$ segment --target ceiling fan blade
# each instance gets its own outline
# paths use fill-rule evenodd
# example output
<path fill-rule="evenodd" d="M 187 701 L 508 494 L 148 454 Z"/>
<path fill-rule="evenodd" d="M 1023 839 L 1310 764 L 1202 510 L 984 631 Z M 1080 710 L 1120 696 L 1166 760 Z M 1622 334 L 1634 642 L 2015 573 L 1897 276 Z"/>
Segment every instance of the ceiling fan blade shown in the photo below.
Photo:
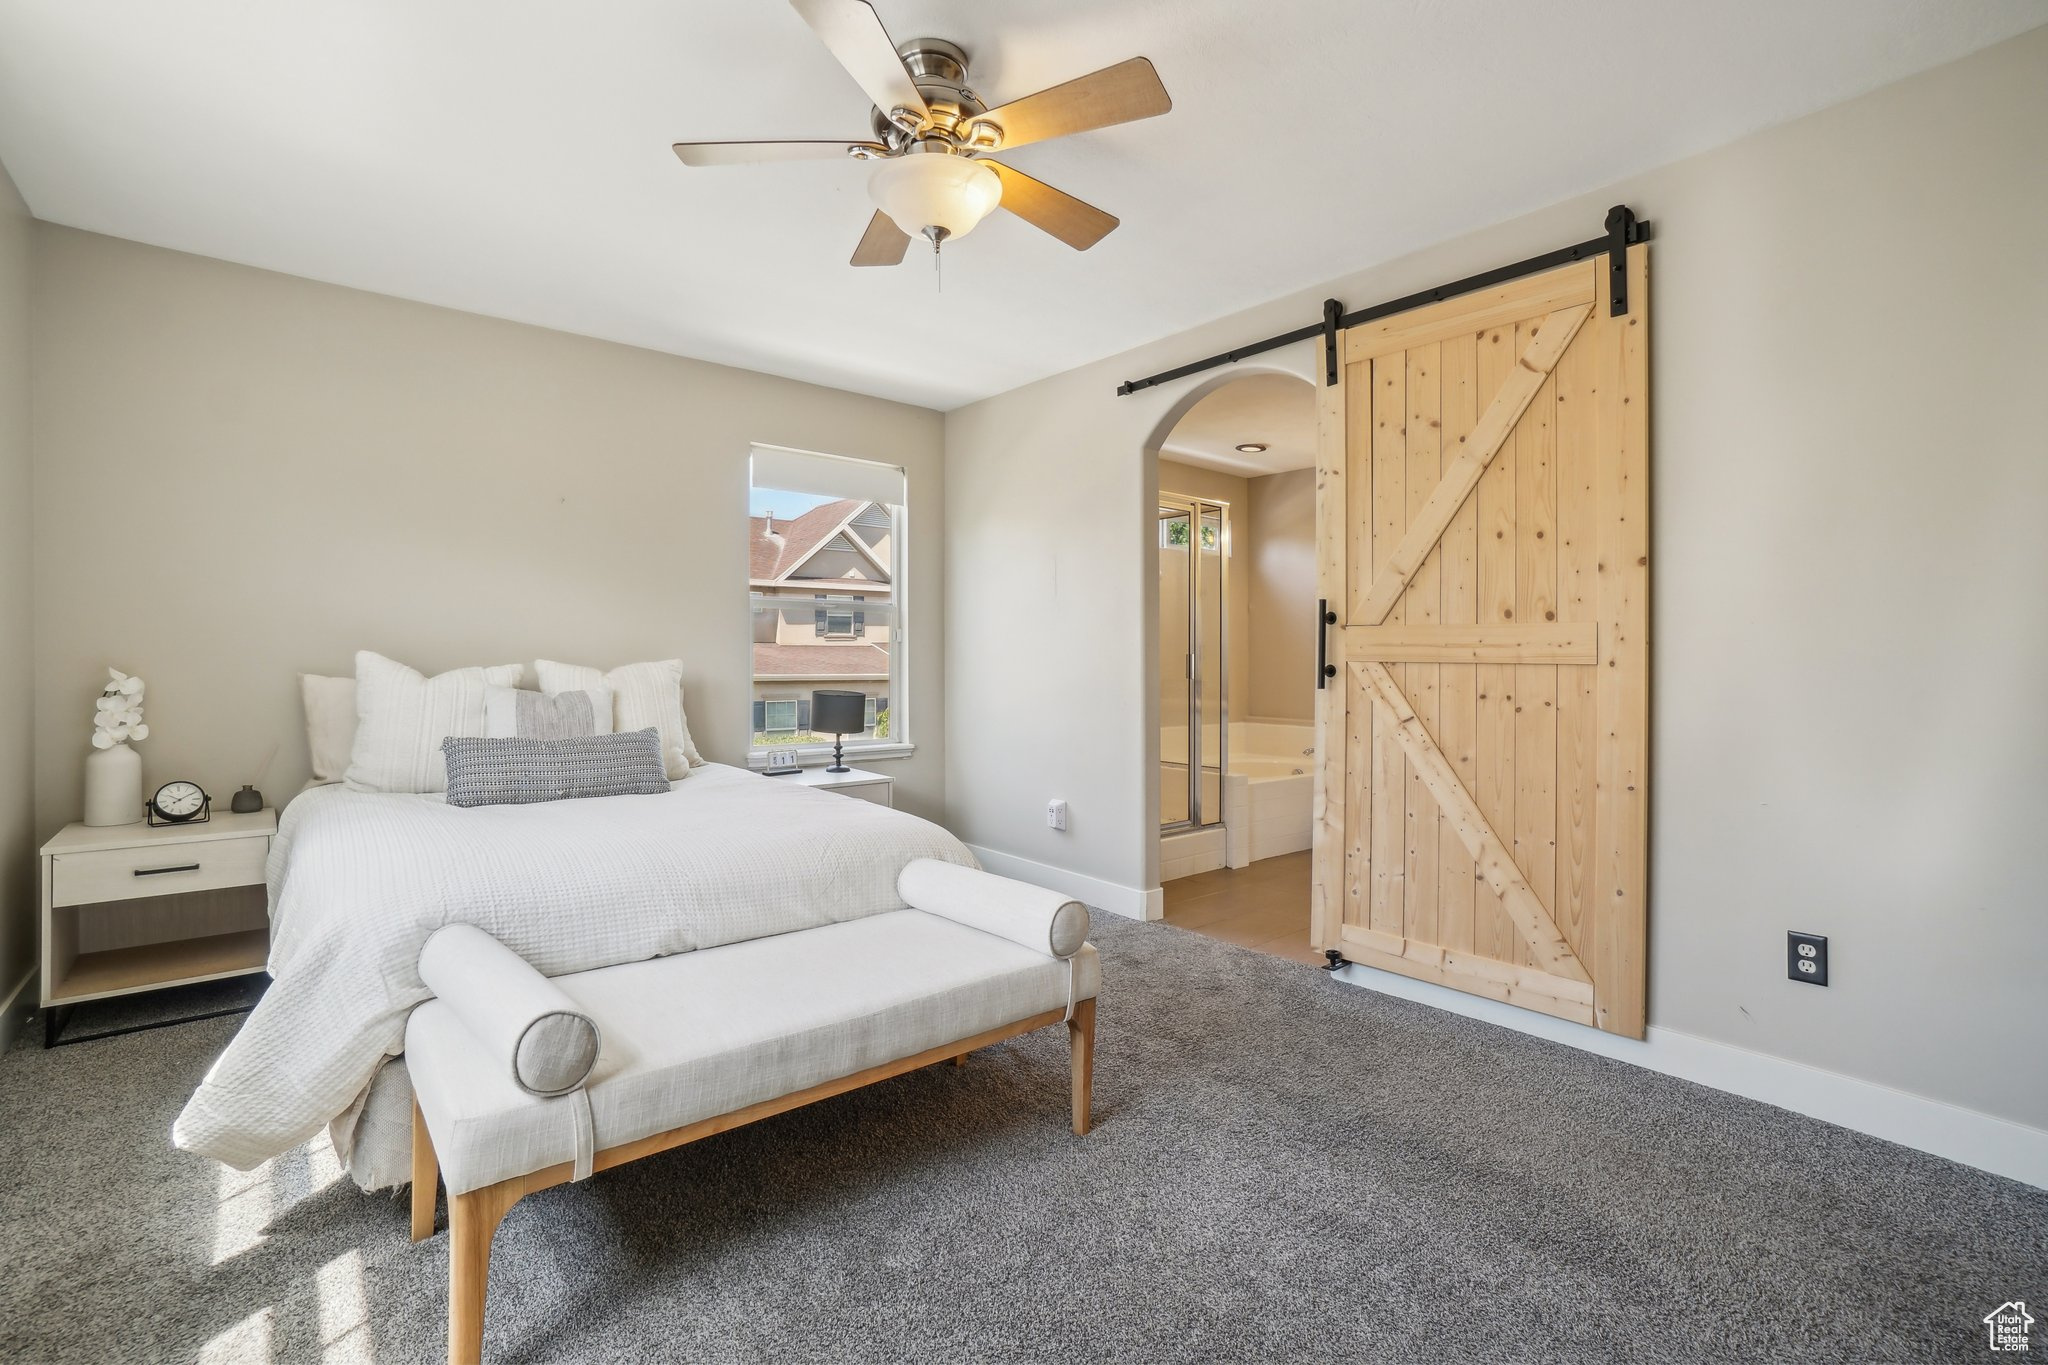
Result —
<path fill-rule="evenodd" d="M 1171 110 L 1172 102 L 1149 59 L 1137 57 L 987 111 L 976 120 L 994 122 L 1003 129 L 1003 150 L 1057 137 L 1160 115 Z"/>
<path fill-rule="evenodd" d="M 865 0 L 789 0 L 793 7 L 884 115 L 899 107 L 908 108 L 921 119 L 929 117 L 929 109 L 877 15 Z"/>
<path fill-rule="evenodd" d="M 673 144 L 673 151 L 685 165 L 696 167 L 819 159 L 847 159 L 851 147 L 866 146 L 881 150 L 880 145 L 863 139 L 845 139 L 834 141 L 761 141 L 681 142 Z"/>
<path fill-rule="evenodd" d="M 885 213 L 877 211 L 873 216 L 850 261 L 851 265 L 859 267 L 897 265 L 902 261 L 911 240 Z"/>
<path fill-rule="evenodd" d="M 1032 224 L 1077 250 L 1087 250 L 1119 225 L 1119 220 L 1107 213 L 999 162 L 984 159 L 983 163 L 995 171 L 1002 183 L 1000 207 L 1016 214 Z"/>

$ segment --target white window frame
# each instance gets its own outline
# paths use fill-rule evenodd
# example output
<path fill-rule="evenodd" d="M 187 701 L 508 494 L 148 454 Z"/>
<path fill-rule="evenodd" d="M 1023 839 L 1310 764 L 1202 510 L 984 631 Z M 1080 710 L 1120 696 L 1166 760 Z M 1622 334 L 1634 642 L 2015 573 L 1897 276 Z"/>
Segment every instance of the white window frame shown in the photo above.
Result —
<path fill-rule="evenodd" d="M 913 731 L 909 661 L 913 645 L 908 620 L 910 595 L 915 591 L 912 561 L 908 471 L 903 472 L 904 504 L 884 503 L 892 517 L 888 570 L 890 575 L 889 674 L 885 687 L 891 721 L 888 739 L 847 738 L 843 747 L 848 758 L 868 762 L 908 757 L 916 752 Z M 749 767 L 759 769 L 770 763 L 768 748 L 752 745 L 751 705 L 753 677 L 751 663 L 752 631 L 749 627 L 749 711 L 745 738 Z M 834 750 L 829 744 L 771 745 L 778 750 L 796 747 L 799 762 L 810 767 L 830 762 Z M 800 455 L 872 465 L 886 463 L 821 452 L 795 451 Z M 872 729 L 878 710 L 871 696 L 865 709 L 866 728 Z M 790 681 L 797 690 L 833 686 L 828 682 Z M 851 614 L 863 609 L 860 601 L 844 602 L 851 632 Z M 753 587 L 748 583 L 749 619 L 751 623 Z M 748 482 L 749 499 L 756 486 L 750 474 Z M 757 445 L 755 449 L 786 450 L 791 449 Z M 762 734 L 774 734 L 767 728 L 765 711 Z"/>

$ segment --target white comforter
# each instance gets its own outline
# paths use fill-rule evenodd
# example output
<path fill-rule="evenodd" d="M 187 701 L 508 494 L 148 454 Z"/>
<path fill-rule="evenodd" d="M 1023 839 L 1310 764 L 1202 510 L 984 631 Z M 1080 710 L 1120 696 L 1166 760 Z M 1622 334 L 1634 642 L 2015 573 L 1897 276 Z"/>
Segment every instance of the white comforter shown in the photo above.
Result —
<path fill-rule="evenodd" d="M 401 1051 L 407 1013 L 429 995 L 415 968 L 424 939 L 443 924 L 465 921 L 491 933 L 549 976 L 777 934 L 901 908 L 895 881 L 905 863 L 923 856 L 974 865 L 965 846 L 934 824 L 872 804 L 714 765 L 695 770 L 666 794 L 464 809 L 436 797 L 368 794 L 331 787 L 305 792 L 287 808 L 268 864 L 274 983 L 188 1103 L 173 1129 L 177 1146 L 246 1169 L 303 1142 L 358 1103 L 384 1057 Z"/>

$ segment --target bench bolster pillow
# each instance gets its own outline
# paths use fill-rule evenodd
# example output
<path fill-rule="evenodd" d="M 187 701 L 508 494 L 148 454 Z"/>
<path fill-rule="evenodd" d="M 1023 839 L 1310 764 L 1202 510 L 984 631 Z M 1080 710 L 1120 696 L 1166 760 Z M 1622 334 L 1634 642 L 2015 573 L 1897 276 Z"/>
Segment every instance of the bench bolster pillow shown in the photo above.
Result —
<path fill-rule="evenodd" d="M 910 861 L 899 876 L 898 892 L 907 905 L 1007 939 L 1059 959 L 1071 958 L 1085 943 L 1089 925 L 1087 906 L 1063 894 L 972 868 L 932 859 Z"/>
<path fill-rule="evenodd" d="M 452 924 L 434 931 L 421 950 L 418 969 L 423 982 L 446 1004 L 493 1062 L 508 1068 L 515 1083 L 531 1094 L 544 1097 L 566 1094 L 581 1086 L 596 1063 L 601 1041 L 595 1022 L 563 991 L 488 933 L 469 924 Z"/>

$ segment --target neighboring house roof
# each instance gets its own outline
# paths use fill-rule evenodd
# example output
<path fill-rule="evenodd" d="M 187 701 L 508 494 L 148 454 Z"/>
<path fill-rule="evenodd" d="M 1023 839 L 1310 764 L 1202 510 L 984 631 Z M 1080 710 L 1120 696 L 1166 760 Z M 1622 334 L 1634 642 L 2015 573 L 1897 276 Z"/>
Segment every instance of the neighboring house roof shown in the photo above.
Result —
<path fill-rule="evenodd" d="M 875 566 L 879 578 L 886 579 L 888 571 L 871 547 L 850 524 L 873 503 L 843 499 L 821 505 L 795 518 L 750 517 L 750 578 L 758 582 L 785 580 L 794 577 L 808 560 L 843 532 L 847 541 Z"/>
<path fill-rule="evenodd" d="M 889 658 L 886 648 L 872 644 L 840 644 L 794 645 L 758 643 L 753 646 L 754 675 L 756 679 L 798 679 L 888 680 Z"/>

